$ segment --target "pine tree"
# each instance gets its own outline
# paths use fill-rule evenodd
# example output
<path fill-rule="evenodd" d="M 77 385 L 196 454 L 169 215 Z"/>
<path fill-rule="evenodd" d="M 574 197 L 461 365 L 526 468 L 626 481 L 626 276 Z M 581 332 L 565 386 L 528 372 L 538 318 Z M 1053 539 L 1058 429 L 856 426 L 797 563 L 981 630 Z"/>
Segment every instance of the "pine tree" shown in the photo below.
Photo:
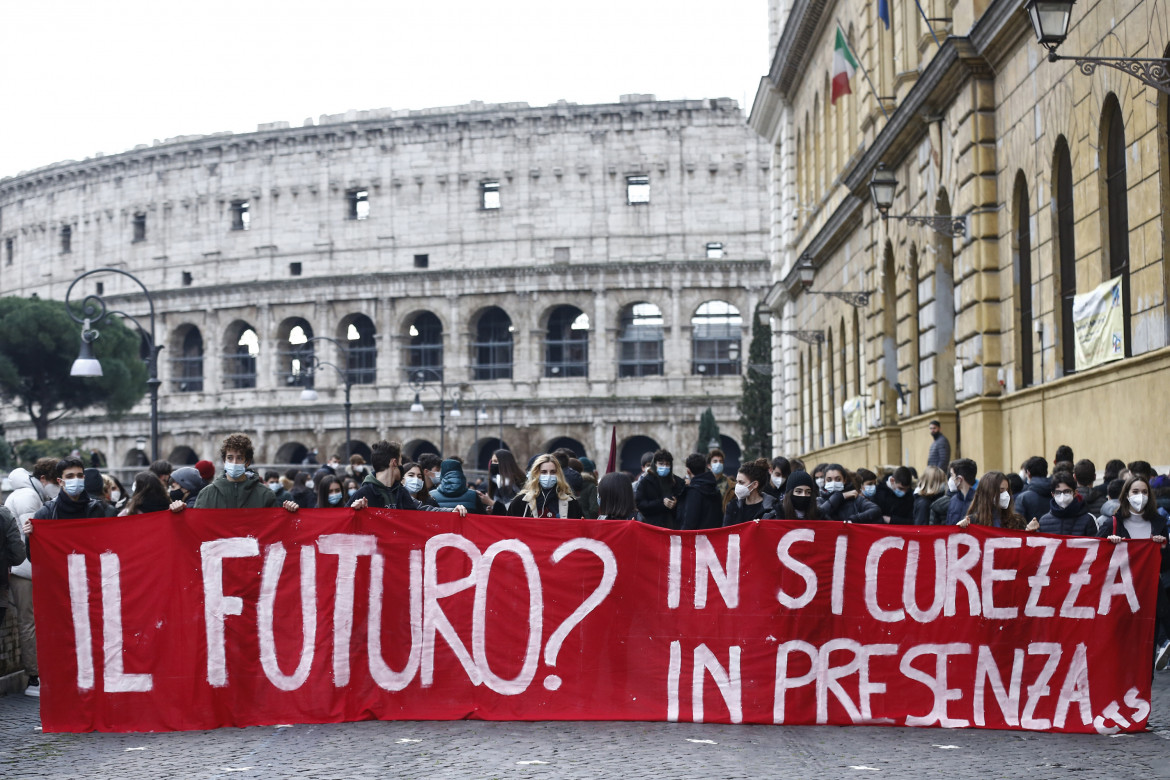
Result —
<path fill-rule="evenodd" d="M 770 324 L 756 324 L 749 350 L 748 368 L 742 380 L 742 396 L 739 403 L 740 421 L 743 432 L 743 457 L 745 461 L 761 457 L 771 458 L 772 396 L 771 331 Z"/>
<path fill-rule="evenodd" d="M 711 441 L 720 442 L 720 431 L 712 410 L 709 406 L 702 415 L 699 422 L 698 437 L 697 444 L 694 451 L 700 453 L 706 454 L 709 450 Z"/>

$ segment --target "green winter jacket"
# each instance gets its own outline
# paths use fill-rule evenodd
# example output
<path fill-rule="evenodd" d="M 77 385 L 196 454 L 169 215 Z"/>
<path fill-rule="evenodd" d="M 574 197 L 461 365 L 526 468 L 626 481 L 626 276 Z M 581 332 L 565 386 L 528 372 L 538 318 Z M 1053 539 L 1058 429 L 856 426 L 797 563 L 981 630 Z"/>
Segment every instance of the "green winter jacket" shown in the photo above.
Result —
<path fill-rule="evenodd" d="M 250 476 L 241 482 L 233 482 L 221 476 L 205 487 L 199 492 L 194 508 L 199 509 L 230 509 L 273 508 L 283 505 L 273 491 L 258 477 Z"/>

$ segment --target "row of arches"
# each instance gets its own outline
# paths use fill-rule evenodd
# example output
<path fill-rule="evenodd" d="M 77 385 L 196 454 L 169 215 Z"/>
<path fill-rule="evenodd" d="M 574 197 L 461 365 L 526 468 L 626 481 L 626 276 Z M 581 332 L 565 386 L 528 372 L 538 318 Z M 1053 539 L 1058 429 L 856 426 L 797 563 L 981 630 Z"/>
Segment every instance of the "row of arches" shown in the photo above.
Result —
<path fill-rule="evenodd" d="M 737 307 L 721 299 L 701 303 L 691 316 L 692 374 L 703 376 L 739 375 L 742 370 L 743 319 Z M 625 306 L 618 317 L 617 356 L 619 378 L 664 375 L 664 316 L 655 303 L 640 301 Z M 562 304 L 550 309 L 544 333 L 543 377 L 550 378 L 583 378 L 589 375 L 590 316 L 574 305 Z M 478 311 L 471 319 L 471 379 L 480 380 L 512 379 L 517 330 L 510 315 L 501 307 L 490 306 Z M 406 319 L 402 334 L 406 374 L 428 381 L 440 378 L 444 364 L 444 326 L 437 314 L 423 310 Z M 240 318 L 227 326 L 220 343 L 224 389 L 256 388 L 261 339 L 254 325 Z M 336 339 L 345 345 L 339 366 L 352 384 L 375 384 L 378 353 L 375 324 L 364 314 L 351 314 L 339 323 Z M 307 385 L 312 380 L 301 374 L 315 352 L 313 326 L 303 317 L 289 317 L 275 328 L 276 369 L 280 383 Z M 204 392 L 204 366 L 207 350 L 203 333 L 193 323 L 183 323 L 171 336 L 172 387 L 179 392 Z"/>

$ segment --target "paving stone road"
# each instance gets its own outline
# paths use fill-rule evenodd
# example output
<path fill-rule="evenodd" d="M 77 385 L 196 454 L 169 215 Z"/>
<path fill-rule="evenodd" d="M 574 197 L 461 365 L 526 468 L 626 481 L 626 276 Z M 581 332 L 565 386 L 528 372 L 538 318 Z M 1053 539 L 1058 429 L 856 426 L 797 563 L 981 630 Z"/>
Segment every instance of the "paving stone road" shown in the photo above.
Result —
<path fill-rule="evenodd" d="M 994 780 L 998 778 L 1170 778 L 1170 672 L 1156 674 L 1149 733 L 1112 737 L 1000 731 L 856 727 L 791 727 L 601 722 L 371 722 L 154 734 L 41 734 L 37 700 L 21 695 L 0 696 L 0 778 L 181 778 L 247 780 L 258 778 L 589 778 L 752 778 L 930 778 Z"/>

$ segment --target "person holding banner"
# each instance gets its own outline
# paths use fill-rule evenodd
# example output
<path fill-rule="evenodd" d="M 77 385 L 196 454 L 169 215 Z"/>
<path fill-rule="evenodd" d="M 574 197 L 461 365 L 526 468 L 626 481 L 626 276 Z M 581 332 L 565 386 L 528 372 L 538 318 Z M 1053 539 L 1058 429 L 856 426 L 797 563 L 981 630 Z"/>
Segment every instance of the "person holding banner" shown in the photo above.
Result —
<path fill-rule="evenodd" d="M 579 519 L 583 518 L 580 506 L 566 480 L 556 457 L 551 454 L 543 454 L 536 458 L 530 470 L 527 482 L 522 490 L 508 507 L 508 515 L 517 517 Z"/>
<path fill-rule="evenodd" d="M 1156 505 L 1150 495 L 1149 485 L 1144 476 L 1134 475 L 1125 482 L 1121 491 L 1121 503 L 1115 515 L 1105 520 L 1098 534 L 1098 538 L 1105 538 L 1114 545 L 1130 539 L 1149 539 L 1162 546 L 1161 570 L 1165 573 L 1170 566 L 1170 559 L 1167 555 L 1167 522 L 1156 509 Z M 1170 600 L 1160 581 L 1157 591 L 1155 641 L 1155 669 L 1163 671 L 1170 662 L 1170 639 L 1167 632 L 1170 627 Z"/>
<path fill-rule="evenodd" d="M 272 490 L 259 477 L 246 473 L 252 462 L 254 453 L 251 439 L 243 433 L 235 433 L 226 437 L 221 445 L 220 454 L 224 464 L 224 475 L 216 479 L 199 493 L 194 509 L 231 509 L 283 507 L 290 512 L 295 512 L 300 508 L 294 501 L 286 500 L 281 505 Z M 181 500 L 171 504 L 171 511 L 181 511 L 187 506 Z"/>
<path fill-rule="evenodd" d="M 827 496 L 823 509 L 826 519 L 860 523 L 882 523 L 881 509 L 862 495 L 854 484 L 853 476 L 839 464 L 829 464 L 825 467 L 824 478 L 824 490 Z"/>
<path fill-rule="evenodd" d="M 603 476 L 598 485 L 599 514 L 597 519 L 622 520 L 637 520 L 637 514 L 632 483 L 628 475 L 623 472 L 612 472 Z"/>
<path fill-rule="evenodd" d="M 979 525 L 1019 531 L 1023 530 L 1034 531 L 1039 529 L 1039 520 L 1026 521 L 1012 509 L 1013 499 L 1008 479 L 1002 472 L 992 471 L 987 473 L 978 481 L 968 515 L 956 524 L 963 528 L 968 527 L 972 522 Z"/>
<path fill-rule="evenodd" d="M 819 498 L 819 492 L 811 475 L 802 470 L 793 470 L 787 480 L 785 493 L 778 509 L 765 515 L 765 519 L 816 520 L 824 518 L 822 508 L 826 503 Z"/>
<path fill-rule="evenodd" d="M 400 442 L 383 440 L 374 444 L 371 450 L 371 464 L 375 473 L 367 474 L 363 480 L 361 486 L 349 502 L 349 507 L 358 510 L 369 507 L 429 511 L 448 511 L 437 507 L 423 504 L 413 498 L 409 490 L 404 484 L 400 467 L 401 446 Z M 462 516 L 466 514 L 466 509 L 460 505 L 449 511 L 456 511 Z"/>
<path fill-rule="evenodd" d="M 734 486 L 734 498 L 728 503 L 721 525 L 725 527 L 760 519 L 774 510 L 774 497 L 762 491 L 762 487 L 770 477 L 769 463 L 765 458 L 742 464 L 737 474 Z"/>

